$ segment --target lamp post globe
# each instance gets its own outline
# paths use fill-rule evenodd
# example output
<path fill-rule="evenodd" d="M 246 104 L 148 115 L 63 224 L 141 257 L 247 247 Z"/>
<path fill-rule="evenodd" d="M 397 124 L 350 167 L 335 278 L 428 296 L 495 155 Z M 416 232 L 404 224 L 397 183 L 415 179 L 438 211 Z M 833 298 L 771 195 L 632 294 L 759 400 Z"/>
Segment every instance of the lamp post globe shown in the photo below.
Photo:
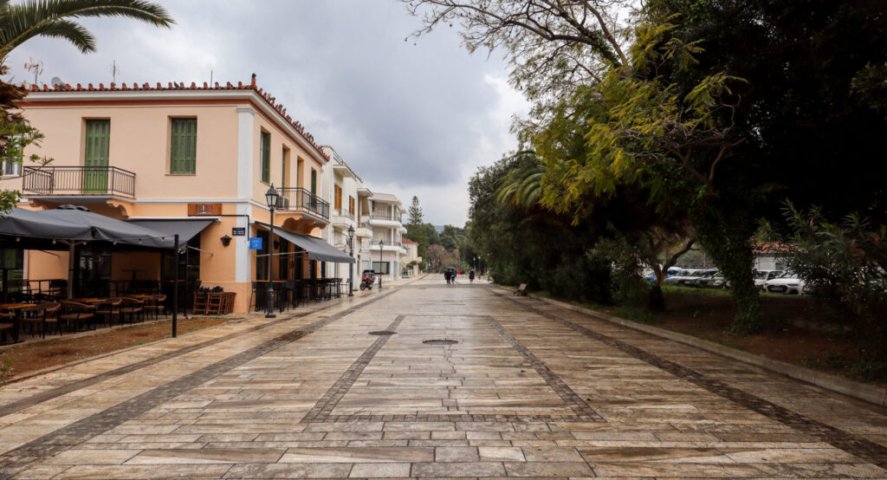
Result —
<path fill-rule="evenodd" d="M 270 211 L 270 232 L 268 248 L 269 252 L 268 272 L 267 291 L 266 295 L 267 299 L 266 304 L 266 318 L 276 318 L 274 311 L 273 271 L 274 255 L 274 212 L 278 205 L 279 199 L 279 194 L 272 184 L 265 195 L 267 205 Z"/>
<path fill-rule="evenodd" d="M 349 265 L 349 297 L 353 297 L 353 272 L 354 264 L 353 257 L 354 259 L 353 250 L 353 239 L 355 232 L 354 226 L 350 224 L 347 233 L 348 233 L 349 251 L 352 261 Z"/>
<path fill-rule="evenodd" d="M 381 271 L 381 267 L 383 258 L 383 253 L 384 239 L 380 239 L 379 243 L 380 251 L 380 269 Z M 381 291 L 382 287 L 382 272 L 380 272 L 379 275 L 379 288 Z"/>

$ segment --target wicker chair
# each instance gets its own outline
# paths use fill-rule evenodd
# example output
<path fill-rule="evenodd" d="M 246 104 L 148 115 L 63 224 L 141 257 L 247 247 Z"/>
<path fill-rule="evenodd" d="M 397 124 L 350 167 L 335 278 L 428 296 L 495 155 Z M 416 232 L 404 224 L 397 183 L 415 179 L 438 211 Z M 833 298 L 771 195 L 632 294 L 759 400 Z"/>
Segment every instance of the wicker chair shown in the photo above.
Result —
<path fill-rule="evenodd" d="M 160 314 L 166 315 L 165 308 L 165 303 L 167 296 L 163 294 L 159 294 L 151 297 L 146 303 L 144 307 L 147 312 L 153 312 L 155 319 L 158 319 Z"/>
<path fill-rule="evenodd" d="M 130 323 L 134 323 L 136 317 L 141 316 L 143 319 L 144 313 L 144 301 L 128 297 L 122 297 L 122 307 L 120 308 L 121 318 L 122 320 L 128 313 L 130 318 Z"/>
<path fill-rule="evenodd" d="M 8 332 L 13 331 L 15 327 L 14 321 L 15 319 L 15 314 L 9 313 L 0 313 L 0 341 L 5 343 Z"/>
<path fill-rule="evenodd" d="M 110 327 L 112 324 L 112 319 L 116 317 L 118 318 L 118 323 L 122 323 L 121 307 L 123 303 L 123 299 L 120 297 L 113 297 L 107 299 L 104 303 L 97 305 L 96 314 L 100 316 L 105 323 Z"/>
<path fill-rule="evenodd" d="M 59 321 L 68 324 L 73 332 L 77 330 L 81 326 L 85 324 L 95 316 L 95 307 L 90 305 L 80 303 L 67 300 L 64 300 L 59 303 L 63 311 L 59 317 Z"/>

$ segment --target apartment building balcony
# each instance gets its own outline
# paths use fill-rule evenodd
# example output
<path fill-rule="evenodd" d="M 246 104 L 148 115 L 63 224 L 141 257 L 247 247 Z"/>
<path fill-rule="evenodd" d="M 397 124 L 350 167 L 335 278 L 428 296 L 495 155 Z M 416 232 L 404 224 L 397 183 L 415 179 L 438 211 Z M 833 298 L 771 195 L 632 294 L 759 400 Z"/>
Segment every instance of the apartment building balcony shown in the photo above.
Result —
<path fill-rule="evenodd" d="M 69 199 L 73 201 L 82 201 L 87 198 L 94 199 L 102 199 L 120 197 L 127 199 L 135 198 L 136 173 L 116 167 L 106 166 L 48 166 L 46 167 L 24 167 L 22 174 L 22 193 L 29 198 L 38 198 L 45 197 L 55 202 L 65 201 Z"/>
<path fill-rule="evenodd" d="M 283 212 L 305 213 L 319 218 L 328 222 L 330 218 L 330 204 L 308 190 L 301 188 L 292 187 L 278 189 L 280 195 L 278 203 L 278 209 Z"/>
<path fill-rule="evenodd" d="M 398 228 L 402 227 L 401 216 L 387 213 L 377 213 L 375 212 L 369 216 L 369 225 L 372 226 Z"/>
<path fill-rule="evenodd" d="M 401 242 L 391 242 L 385 241 L 381 248 L 383 252 L 394 252 L 403 253 L 404 251 L 403 246 Z M 369 250 L 378 252 L 380 249 L 379 240 L 374 240 L 376 241 L 370 242 Z"/>
<path fill-rule="evenodd" d="M 334 226 L 339 228 L 346 229 L 350 226 L 355 224 L 355 217 L 354 213 L 346 209 L 337 208 L 333 209 L 333 213 L 332 222 Z"/>
<path fill-rule="evenodd" d="M 370 225 L 368 220 L 360 220 L 358 223 L 355 234 L 356 238 L 365 238 L 372 237 L 373 233 Z"/>

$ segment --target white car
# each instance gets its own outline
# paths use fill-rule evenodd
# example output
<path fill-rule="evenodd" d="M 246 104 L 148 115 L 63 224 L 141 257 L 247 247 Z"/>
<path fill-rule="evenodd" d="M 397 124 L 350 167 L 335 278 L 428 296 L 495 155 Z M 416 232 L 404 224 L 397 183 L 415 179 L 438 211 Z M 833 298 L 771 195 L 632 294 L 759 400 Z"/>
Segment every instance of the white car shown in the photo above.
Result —
<path fill-rule="evenodd" d="M 765 270 L 761 271 L 754 271 L 754 283 L 756 287 L 759 291 L 765 291 L 764 284 L 768 281 L 774 279 L 783 274 L 783 270 Z"/>
<path fill-rule="evenodd" d="M 674 276 L 665 279 L 665 283 L 674 285 L 689 286 L 696 286 L 697 281 L 706 274 L 716 273 L 718 270 L 687 269 Z"/>
<path fill-rule="evenodd" d="M 805 282 L 797 274 L 790 272 L 784 272 L 776 278 L 764 282 L 764 291 L 771 293 L 779 293 L 800 295 L 804 293 Z"/>

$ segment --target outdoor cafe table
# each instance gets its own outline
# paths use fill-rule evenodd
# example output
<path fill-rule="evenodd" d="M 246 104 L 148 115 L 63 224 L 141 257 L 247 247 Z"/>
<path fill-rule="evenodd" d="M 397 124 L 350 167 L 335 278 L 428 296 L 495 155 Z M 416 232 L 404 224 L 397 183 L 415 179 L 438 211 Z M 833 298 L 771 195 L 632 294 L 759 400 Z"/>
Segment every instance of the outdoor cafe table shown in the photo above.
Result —
<path fill-rule="evenodd" d="M 91 305 L 96 305 L 104 303 L 109 299 L 105 298 L 74 298 L 69 301 Z"/>
<path fill-rule="evenodd" d="M 21 310 L 25 308 L 34 306 L 30 304 L 18 303 L 12 303 L 8 304 L 0 304 L 0 311 L 8 311 L 14 313 L 15 315 L 13 319 L 13 329 L 12 333 L 13 343 L 17 343 L 19 339 L 21 320 Z"/>

